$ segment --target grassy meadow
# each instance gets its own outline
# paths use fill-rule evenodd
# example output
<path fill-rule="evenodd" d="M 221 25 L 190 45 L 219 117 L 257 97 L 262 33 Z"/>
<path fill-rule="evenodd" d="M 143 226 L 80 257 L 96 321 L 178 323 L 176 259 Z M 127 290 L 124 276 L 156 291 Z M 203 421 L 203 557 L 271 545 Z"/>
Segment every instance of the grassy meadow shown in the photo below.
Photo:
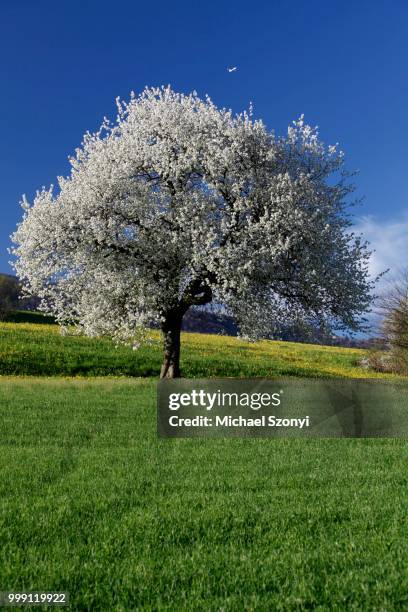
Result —
<path fill-rule="evenodd" d="M 27 323 L 0 324 L 0 490 L 0 590 L 69 591 L 72 610 L 402 610 L 408 608 L 408 478 L 407 474 L 408 446 L 403 439 L 202 439 L 158 440 L 156 434 L 156 378 L 161 359 L 161 346 L 157 343 L 138 351 L 115 347 L 107 340 L 60 336 L 54 325 Z M 276 342 L 247 343 L 226 337 L 183 334 L 182 365 L 184 376 L 301 376 L 380 377 L 358 365 L 364 351 Z"/>
<path fill-rule="evenodd" d="M 153 343 L 134 351 L 125 346 L 115 346 L 111 340 L 100 338 L 88 338 L 72 335 L 62 336 L 57 325 L 50 324 L 6 322 L 0 324 L 0 375 L 75 376 L 120 376 L 141 377 L 158 376 L 162 359 L 162 345 L 159 333 L 153 333 Z M 264 341 L 252 343 L 232 337 L 192 333 L 182 333 L 181 366 L 183 376 L 188 378 L 225 377 L 268 377 L 279 376 L 369 378 L 395 378 L 395 375 L 379 373 L 361 366 L 360 361 L 366 354 L 365 350 L 276 341 Z"/>

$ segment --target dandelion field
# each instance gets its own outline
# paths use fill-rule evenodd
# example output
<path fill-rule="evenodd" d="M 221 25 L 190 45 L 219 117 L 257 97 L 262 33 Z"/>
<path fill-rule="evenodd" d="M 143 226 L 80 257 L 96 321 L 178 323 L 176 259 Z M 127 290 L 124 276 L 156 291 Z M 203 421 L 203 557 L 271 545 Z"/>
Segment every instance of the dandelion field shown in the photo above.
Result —
<path fill-rule="evenodd" d="M 395 378 L 394 375 L 379 373 L 363 368 L 359 363 L 366 354 L 365 350 L 287 342 L 265 341 L 250 343 L 233 337 L 192 333 L 182 333 L 181 363 L 182 375 L 187 378 L 224 377 L 262 377 L 285 376 L 366 378 Z M 134 352 L 127 346 L 115 346 L 109 339 L 62 336 L 57 325 L 30 323 L 0 323 L 0 375 L 77 376 L 129 376 L 146 377 L 158 375 L 162 359 L 162 347 L 159 332 L 153 332 L 153 343 Z"/>

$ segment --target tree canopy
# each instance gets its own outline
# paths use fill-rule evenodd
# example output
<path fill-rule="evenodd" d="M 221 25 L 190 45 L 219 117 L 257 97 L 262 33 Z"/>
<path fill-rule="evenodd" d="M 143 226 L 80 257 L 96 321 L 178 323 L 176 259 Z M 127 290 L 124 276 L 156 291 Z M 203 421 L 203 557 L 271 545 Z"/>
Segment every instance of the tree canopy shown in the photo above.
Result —
<path fill-rule="evenodd" d="M 58 188 L 41 189 L 31 205 L 23 198 L 24 217 L 13 236 L 16 271 L 25 284 L 26 291 L 41 297 L 43 308 L 56 316 L 60 324 L 75 324 L 87 335 L 108 335 L 119 341 L 139 343 L 152 323 L 160 325 L 165 335 L 166 362 L 162 375 L 178 375 L 179 330 L 182 318 L 190 306 L 216 302 L 237 320 L 243 336 L 260 337 L 278 321 L 304 317 L 332 323 L 337 328 L 359 329 L 362 314 L 369 308 L 371 287 L 367 267 L 369 252 L 362 239 L 351 232 L 348 205 L 353 188 L 344 169 L 344 156 L 335 146 L 326 147 L 318 138 L 317 131 L 304 123 L 303 117 L 290 126 L 285 137 L 278 137 L 249 111 L 235 116 L 227 109 L 218 109 L 208 97 L 201 100 L 197 94 L 183 95 L 169 88 L 148 88 L 139 96 L 132 94 L 129 103 L 117 99 L 118 115 L 114 124 L 105 119 L 97 133 L 87 133 L 71 161 L 71 175 L 58 178 Z"/>

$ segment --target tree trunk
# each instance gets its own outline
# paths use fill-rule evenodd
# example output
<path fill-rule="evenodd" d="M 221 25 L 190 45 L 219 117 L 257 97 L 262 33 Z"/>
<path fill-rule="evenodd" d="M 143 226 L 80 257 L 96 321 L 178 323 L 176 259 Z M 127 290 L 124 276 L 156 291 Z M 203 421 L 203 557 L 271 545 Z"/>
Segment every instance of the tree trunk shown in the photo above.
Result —
<path fill-rule="evenodd" d="M 179 313 L 169 315 L 162 327 L 162 329 L 164 340 L 164 358 L 160 374 L 160 378 L 176 378 L 180 377 L 180 338 L 182 317 Z"/>
<path fill-rule="evenodd" d="M 162 330 L 164 338 L 164 359 L 161 370 L 160 378 L 178 378 L 181 376 L 180 371 L 180 336 L 183 317 L 190 307 L 194 305 L 204 305 L 212 301 L 212 291 L 207 278 L 195 278 L 190 281 L 184 292 L 182 299 L 175 305 L 167 310 L 164 314 L 164 322 L 162 325 Z"/>

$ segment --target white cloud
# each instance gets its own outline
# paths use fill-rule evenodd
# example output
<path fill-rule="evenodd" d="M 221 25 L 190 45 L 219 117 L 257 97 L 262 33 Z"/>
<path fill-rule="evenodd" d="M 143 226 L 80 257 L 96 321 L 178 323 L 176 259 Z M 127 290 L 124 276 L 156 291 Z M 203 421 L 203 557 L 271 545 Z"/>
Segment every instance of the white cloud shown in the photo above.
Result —
<path fill-rule="evenodd" d="M 392 218 L 387 221 L 380 220 L 373 216 L 367 216 L 361 217 L 353 227 L 353 231 L 363 234 L 364 238 L 370 243 L 370 248 L 373 252 L 370 261 L 370 273 L 374 277 L 385 270 L 390 269 L 380 284 L 385 283 L 398 276 L 403 269 L 408 269 L 408 213 L 397 218 Z"/>
<path fill-rule="evenodd" d="M 381 220 L 373 216 L 365 216 L 357 219 L 352 229 L 356 233 L 361 234 L 369 243 L 369 249 L 373 251 L 369 265 L 370 274 L 373 279 L 385 270 L 390 269 L 379 281 L 375 288 L 375 295 L 381 295 L 388 292 L 393 285 L 393 280 L 398 279 L 404 269 L 408 270 L 408 213 L 386 220 Z M 379 310 L 377 302 L 374 302 L 372 309 L 367 318 L 371 329 L 371 335 L 380 335 L 382 315 Z"/>

